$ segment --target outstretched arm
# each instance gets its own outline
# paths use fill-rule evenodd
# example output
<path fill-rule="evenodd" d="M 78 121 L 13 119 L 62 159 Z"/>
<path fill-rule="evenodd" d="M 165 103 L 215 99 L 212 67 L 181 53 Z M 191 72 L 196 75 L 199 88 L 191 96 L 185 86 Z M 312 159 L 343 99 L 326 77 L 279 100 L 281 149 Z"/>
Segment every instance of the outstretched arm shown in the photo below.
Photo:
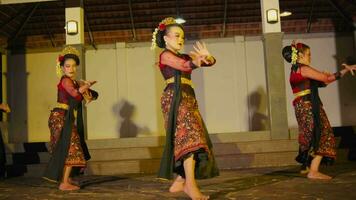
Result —
<path fill-rule="evenodd" d="M 331 74 L 321 72 L 311 67 L 306 66 L 302 66 L 301 69 L 301 73 L 304 77 L 322 82 L 326 84 L 329 84 L 339 79 L 344 76 L 347 72 L 354 70 L 354 67 L 350 67 L 348 66 L 338 72 Z"/>
<path fill-rule="evenodd" d="M 3 111 L 7 113 L 11 112 L 11 110 L 7 103 L 1 103 L 0 106 L 0 111 Z"/>

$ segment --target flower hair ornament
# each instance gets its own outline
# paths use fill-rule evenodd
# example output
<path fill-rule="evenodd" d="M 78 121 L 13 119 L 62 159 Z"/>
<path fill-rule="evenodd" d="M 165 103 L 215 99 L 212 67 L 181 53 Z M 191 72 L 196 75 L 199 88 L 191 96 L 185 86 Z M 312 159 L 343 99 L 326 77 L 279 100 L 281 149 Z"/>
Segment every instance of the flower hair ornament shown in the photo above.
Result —
<path fill-rule="evenodd" d="M 79 51 L 75 48 L 71 46 L 66 46 L 62 51 L 60 55 L 57 57 L 56 72 L 58 78 L 62 77 L 63 73 L 60 65 L 63 60 L 64 60 L 64 56 L 68 54 L 73 54 L 79 57 L 80 55 Z"/>
<path fill-rule="evenodd" d="M 297 64 L 298 54 L 299 50 L 298 52 L 298 49 L 302 49 L 302 43 L 295 43 L 295 41 L 293 41 L 291 45 L 292 53 L 291 60 L 291 64 L 293 65 Z"/>
<path fill-rule="evenodd" d="M 160 22 L 157 28 L 156 27 L 152 35 L 152 39 L 151 50 L 153 50 L 157 47 L 156 40 L 156 36 L 158 32 L 158 31 L 162 31 L 166 30 L 167 26 L 173 24 L 177 24 L 176 19 L 173 18 L 173 17 L 170 17 L 166 18 Z"/>

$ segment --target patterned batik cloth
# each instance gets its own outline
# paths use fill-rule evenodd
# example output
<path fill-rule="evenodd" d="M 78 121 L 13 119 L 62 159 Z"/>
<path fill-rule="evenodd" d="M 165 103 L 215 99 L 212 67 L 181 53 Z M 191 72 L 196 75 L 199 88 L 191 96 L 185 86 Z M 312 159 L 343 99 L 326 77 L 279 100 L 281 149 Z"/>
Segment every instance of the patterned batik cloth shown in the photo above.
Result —
<path fill-rule="evenodd" d="M 182 96 L 181 101 L 179 105 L 177 118 L 175 135 L 174 142 L 174 160 L 177 161 L 181 159 L 190 154 L 202 149 L 210 155 L 210 151 L 207 144 L 207 140 L 205 136 L 203 121 L 198 109 L 198 105 L 194 95 L 188 93 L 182 90 Z M 167 89 L 163 94 L 161 98 L 161 104 L 165 122 L 165 127 L 167 128 L 169 113 L 174 91 L 171 89 Z"/>
<path fill-rule="evenodd" d="M 294 102 L 296 118 L 298 123 L 299 131 L 299 138 L 298 138 L 301 152 L 310 150 L 313 135 L 313 126 L 314 126 L 312 110 L 312 105 L 310 101 L 305 101 L 301 99 Z M 321 103 L 320 108 L 321 135 L 320 137 L 319 148 L 315 151 L 310 152 L 310 154 L 318 155 L 334 159 L 336 158 L 336 147 L 334 135 L 328 119 Z"/>
<path fill-rule="evenodd" d="M 86 165 L 86 160 L 85 162 L 83 151 L 81 146 L 80 139 L 79 135 L 77 131 L 77 127 L 73 124 L 72 128 L 70 146 L 69 145 L 68 155 L 66 156 L 65 165 L 68 166 L 76 166 L 80 167 Z M 59 139 L 64 125 L 64 121 L 65 117 L 64 111 L 52 111 L 49 118 L 48 124 L 50 131 L 51 135 L 50 137 L 49 154 L 53 152 Z"/>

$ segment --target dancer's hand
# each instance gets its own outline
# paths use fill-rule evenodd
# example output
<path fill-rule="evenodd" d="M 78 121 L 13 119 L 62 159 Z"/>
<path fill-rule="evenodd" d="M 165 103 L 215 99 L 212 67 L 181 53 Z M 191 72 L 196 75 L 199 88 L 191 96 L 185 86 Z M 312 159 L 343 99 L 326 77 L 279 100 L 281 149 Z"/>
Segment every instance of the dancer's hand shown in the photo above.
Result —
<path fill-rule="evenodd" d="M 192 59 L 193 64 L 197 66 L 197 67 L 201 67 L 201 64 L 204 63 L 209 64 L 209 62 L 205 56 L 195 55 L 194 55 Z"/>
<path fill-rule="evenodd" d="M 1 104 L 0 105 L 0 109 L 7 113 L 10 113 L 11 111 L 11 110 L 8 104 L 7 103 L 3 103 Z"/>
<path fill-rule="evenodd" d="M 206 57 L 211 55 L 206 46 L 204 42 L 200 43 L 198 40 L 194 46 L 193 44 L 193 47 L 196 53 L 201 56 L 206 56 Z"/>
<path fill-rule="evenodd" d="M 89 85 L 89 87 L 90 87 L 96 83 L 98 82 L 96 81 L 92 81 L 84 80 L 80 80 L 80 84 L 81 86 L 84 85 Z"/>
<path fill-rule="evenodd" d="M 88 85 L 89 84 L 91 86 L 95 84 L 96 83 L 98 82 L 96 81 L 86 81 Z"/>
<path fill-rule="evenodd" d="M 82 85 L 81 87 L 79 87 L 78 91 L 79 89 L 79 93 L 83 94 L 88 91 L 88 89 L 91 87 L 87 84 Z"/>
<path fill-rule="evenodd" d="M 353 77 L 354 75 L 354 69 L 356 72 L 356 64 L 352 65 L 348 65 L 344 63 L 343 62 L 342 66 L 349 71 L 352 75 Z"/>
<path fill-rule="evenodd" d="M 210 63 L 209 58 L 211 57 L 210 53 L 207 48 L 205 44 L 205 43 L 196 42 L 196 43 L 193 47 L 194 49 L 195 50 L 190 52 L 190 56 L 194 59 L 192 60 L 196 59 L 200 60 L 200 66 L 202 62 L 206 64 L 208 64 Z"/>

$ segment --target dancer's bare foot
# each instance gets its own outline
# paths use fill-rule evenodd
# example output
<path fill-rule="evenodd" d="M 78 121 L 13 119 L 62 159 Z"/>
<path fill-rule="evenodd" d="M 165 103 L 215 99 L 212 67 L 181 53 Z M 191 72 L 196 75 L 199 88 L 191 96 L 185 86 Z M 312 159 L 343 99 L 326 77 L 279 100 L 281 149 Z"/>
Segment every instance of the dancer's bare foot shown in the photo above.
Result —
<path fill-rule="evenodd" d="M 80 188 L 80 187 L 73 185 L 69 183 L 62 183 L 59 185 L 59 189 L 63 191 L 70 191 L 79 190 Z"/>
<path fill-rule="evenodd" d="M 172 184 L 170 188 L 169 187 L 169 192 L 174 193 L 181 192 L 185 189 L 184 188 L 185 179 L 184 179 L 180 176 L 178 176 Z"/>
<path fill-rule="evenodd" d="M 317 171 L 309 171 L 308 175 L 306 176 L 310 179 L 315 179 L 324 180 L 328 180 L 332 179 L 332 177 L 324 174 Z"/>
<path fill-rule="evenodd" d="M 200 191 L 196 184 L 187 184 L 187 182 L 184 186 L 184 192 L 193 200 L 208 200 L 209 198 L 209 196 L 203 195 Z"/>

